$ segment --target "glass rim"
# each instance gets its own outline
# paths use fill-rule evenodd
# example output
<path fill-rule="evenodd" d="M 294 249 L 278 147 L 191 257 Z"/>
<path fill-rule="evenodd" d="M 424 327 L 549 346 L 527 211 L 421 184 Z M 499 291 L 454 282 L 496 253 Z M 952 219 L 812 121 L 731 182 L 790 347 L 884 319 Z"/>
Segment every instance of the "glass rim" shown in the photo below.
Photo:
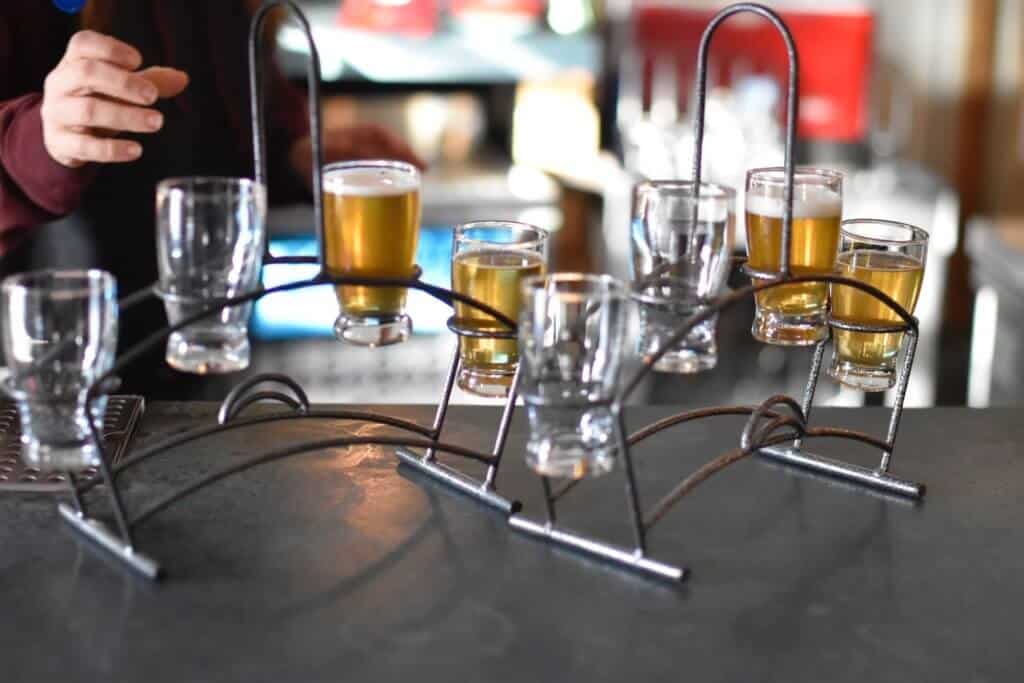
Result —
<path fill-rule="evenodd" d="M 464 244 L 472 246 L 488 247 L 503 246 L 520 249 L 535 249 L 545 245 L 550 235 L 550 231 L 535 225 L 521 221 L 507 220 L 481 220 L 463 223 L 456 225 L 453 231 L 453 240 L 459 244 Z M 464 233 L 476 229 L 494 229 L 496 228 L 507 228 L 533 234 L 532 238 L 527 240 L 514 242 L 497 242 L 489 240 L 467 237 Z"/>
<path fill-rule="evenodd" d="M 929 233 L 924 229 L 908 223 L 885 219 L 856 218 L 840 221 L 840 234 L 866 243 L 887 246 L 909 246 L 926 245 L 930 237 Z M 873 225 L 909 231 L 909 239 L 888 238 L 875 236 L 856 231 L 858 226 L 867 226 Z"/>
<path fill-rule="evenodd" d="M 746 175 L 746 181 L 748 185 L 756 178 L 758 183 L 776 186 L 785 186 L 785 166 L 768 166 L 748 169 Z M 840 170 L 811 166 L 794 166 L 794 184 L 798 183 L 800 176 L 843 182 L 846 175 Z M 772 177 L 777 174 L 778 178 Z"/>
<path fill-rule="evenodd" d="M 421 174 L 419 169 L 411 163 L 395 159 L 366 159 L 362 160 L 351 160 L 332 162 L 324 165 L 321 170 L 324 177 L 334 172 L 361 168 L 388 168 L 398 170 L 414 176 L 419 179 Z"/>
<path fill-rule="evenodd" d="M 42 269 L 12 274 L 3 279 L 0 289 L 6 294 L 17 290 L 42 291 L 41 286 L 43 280 L 59 283 L 56 286 L 49 287 L 47 291 L 56 292 L 66 295 L 88 295 L 100 289 L 105 290 L 116 287 L 117 282 L 115 277 L 107 270 L 95 269 Z M 33 282 L 38 280 L 41 282 L 33 286 Z M 65 283 L 62 287 L 61 282 Z"/>
<path fill-rule="evenodd" d="M 583 273 L 579 272 L 556 272 L 543 275 L 535 275 L 524 278 L 521 284 L 521 291 L 525 293 L 539 289 L 546 289 L 548 285 L 562 283 L 576 283 L 599 284 L 604 287 L 603 294 L 608 295 L 625 300 L 628 296 L 628 290 L 626 285 L 623 281 L 608 274 Z M 582 292 L 566 292 L 570 294 L 582 294 Z"/>
<path fill-rule="evenodd" d="M 691 194 L 695 184 L 693 180 L 675 179 L 649 179 L 638 182 L 634 187 L 634 192 L 638 194 L 645 191 L 662 189 L 673 190 L 688 190 Z M 695 199 L 734 199 L 736 195 L 736 189 L 722 184 L 700 181 L 700 192 Z"/>
<path fill-rule="evenodd" d="M 209 175 L 199 175 L 197 176 L 175 176 L 164 179 L 158 182 L 157 187 L 158 191 L 164 191 L 174 189 L 183 189 L 187 186 L 204 185 L 212 185 L 229 186 L 262 193 L 264 189 L 263 185 L 252 178 L 244 177 Z"/>

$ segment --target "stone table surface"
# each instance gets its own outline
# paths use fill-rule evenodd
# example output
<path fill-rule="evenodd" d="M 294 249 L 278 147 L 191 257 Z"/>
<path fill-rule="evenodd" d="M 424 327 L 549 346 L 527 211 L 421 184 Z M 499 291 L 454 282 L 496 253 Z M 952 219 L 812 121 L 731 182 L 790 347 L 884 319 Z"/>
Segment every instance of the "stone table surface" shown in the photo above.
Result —
<path fill-rule="evenodd" d="M 1024 647 L 1020 615 L 1024 600 L 1024 424 L 1018 409 L 935 409 L 907 411 L 894 460 L 894 473 L 928 483 L 926 501 L 913 505 L 836 484 L 753 457 L 721 472 L 680 502 L 650 536 L 654 556 L 691 567 L 692 575 L 681 587 L 642 578 L 519 535 L 496 513 L 415 474 L 397 469 L 393 451 L 375 446 L 311 453 L 251 470 L 197 493 L 138 528 L 137 545 L 163 562 L 168 577 L 153 585 L 115 564 L 59 521 L 52 497 L 4 494 L 0 504 L 0 681 L 24 681 L 445 681 L 851 681 L 1020 681 Z M 290 422 L 240 430 L 177 449 L 125 473 L 122 486 L 131 511 L 202 473 L 263 448 L 346 433 L 375 434 L 382 427 L 334 422 Z M 699 464 L 736 445 L 742 419 L 717 418 L 667 431 L 637 449 L 638 479 L 647 505 Z M 565 524 L 624 544 L 629 540 L 621 473 L 579 486 L 562 508 Z M 535 517 L 541 508 L 540 485 L 522 462 L 525 426 L 521 412 L 514 423 L 499 486 Z M 215 405 L 151 404 L 139 428 L 137 445 L 214 420 Z M 498 420 L 496 407 L 453 407 L 445 440 L 484 448 Z M 887 413 L 880 409 L 820 409 L 812 422 L 884 432 Z M 863 445 L 831 442 L 815 449 L 869 465 L 877 456 Z M 664 406 L 629 409 L 632 427 L 672 412 Z M 430 406 L 384 407 L 391 414 L 429 421 Z M 104 499 L 94 491 L 88 500 L 103 513 Z"/>

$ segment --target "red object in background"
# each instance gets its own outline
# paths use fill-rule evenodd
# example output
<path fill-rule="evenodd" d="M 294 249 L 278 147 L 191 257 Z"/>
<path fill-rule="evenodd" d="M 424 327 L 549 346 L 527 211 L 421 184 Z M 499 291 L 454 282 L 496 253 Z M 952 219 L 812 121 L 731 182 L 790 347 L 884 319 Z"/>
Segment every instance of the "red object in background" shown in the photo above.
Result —
<path fill-rule="evenodd" d="M 456 17 L 469 13 L 476 12 L 502 14 L 527 17 L 537 19 L 543 16 L 545 5 L 544 0 L 451 0 L 449 5 L 451 14 Z"/>
<path fill-rule="evenodd" d="M 386 33 L 390 33 L 415 37 L 428 37 L 436 31 L 439 21 L 439 9 L 437 0 L 343 0 L 339 12 L 337 22 L 344 27 Z"/>
<path fill-rule="evenodd" d="M 794 37 L 799 55 L 799 108 L 798 135 L 804 139 L 849 142 L 861 141 L 867 135 L 868 115 L 867 89 L 871 63 L 874 17 L 867 8 L 862 10 L 828 11 L 779 11 Z M 714 70 L 708 82 L 727 85 L 737 73 L 766 73 L 775 77 L 784 96 L 788 75 L 786 52 L 782 38 L 768 21 L 751 14 L 733 16 L 720 25 L 712 39 L 708 61 Z M 681 76 L 681 92 L 692 92 L 701 35 L 715 12 L 640 2 L 635 9 L 634 43 L 647 60 L 646 74 L 649 80 L 653 59 L 676 58 Z"/>

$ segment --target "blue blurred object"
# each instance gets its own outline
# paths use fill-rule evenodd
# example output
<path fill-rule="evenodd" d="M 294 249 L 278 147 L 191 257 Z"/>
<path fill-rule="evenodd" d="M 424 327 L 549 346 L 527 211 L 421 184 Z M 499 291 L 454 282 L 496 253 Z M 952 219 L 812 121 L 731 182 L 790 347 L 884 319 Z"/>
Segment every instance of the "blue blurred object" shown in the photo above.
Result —
<path fill-rule="evenodd" d="M 53 4 L 60 10 L 70 14 L 74 14 L 80 12 L 84 6 L 87 0 L 53 0 Z"/>
<path fill-rule="evenodd" d="M 250 327 L 253 337 L 264 340 L 282 340 L 315 337 L 333 337 L 333 325 L 338 314 L 338 305 L 333 288 L 326 286 L 270 295 L 256 304 Z M 450 288 L 451 274 L 452 227 L 422 227 L 420 233 L 417 255 L 417 262 L 423 270 L 422 280 L 427 283 Z M 452 313 L 448 306 L 419 291 L 410 291 L 407 304 L 407 312 L 413 319 L 414 333 L 436 334 L 446 329 L 446 320 Z M 272 265 L 264 268 L 262 276 L 263 286 L 269 287 L 310 278 L 317 274 L 318 268 L 312 265 Z M 316 253 L 316 242 L 312 237 L 271 239 L 271 252 L 278 256 L 312 255 Z"/>

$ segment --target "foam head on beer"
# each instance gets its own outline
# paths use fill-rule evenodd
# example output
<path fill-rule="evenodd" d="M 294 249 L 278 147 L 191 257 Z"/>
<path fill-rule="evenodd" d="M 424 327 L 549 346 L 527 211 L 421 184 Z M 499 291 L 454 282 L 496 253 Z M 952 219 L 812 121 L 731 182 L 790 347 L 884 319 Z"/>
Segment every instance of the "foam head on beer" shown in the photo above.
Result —
<path fill-rule="evenodd" d="M 324 176 L 324 188 L 327 193 L 351 196 L 377 196 L 400 195 L 419 190 L 420 180 L 418 175 L 411 175 L 406 171 L 394 168 L 360 168 L 342 168 L 328 171 Z"/>

